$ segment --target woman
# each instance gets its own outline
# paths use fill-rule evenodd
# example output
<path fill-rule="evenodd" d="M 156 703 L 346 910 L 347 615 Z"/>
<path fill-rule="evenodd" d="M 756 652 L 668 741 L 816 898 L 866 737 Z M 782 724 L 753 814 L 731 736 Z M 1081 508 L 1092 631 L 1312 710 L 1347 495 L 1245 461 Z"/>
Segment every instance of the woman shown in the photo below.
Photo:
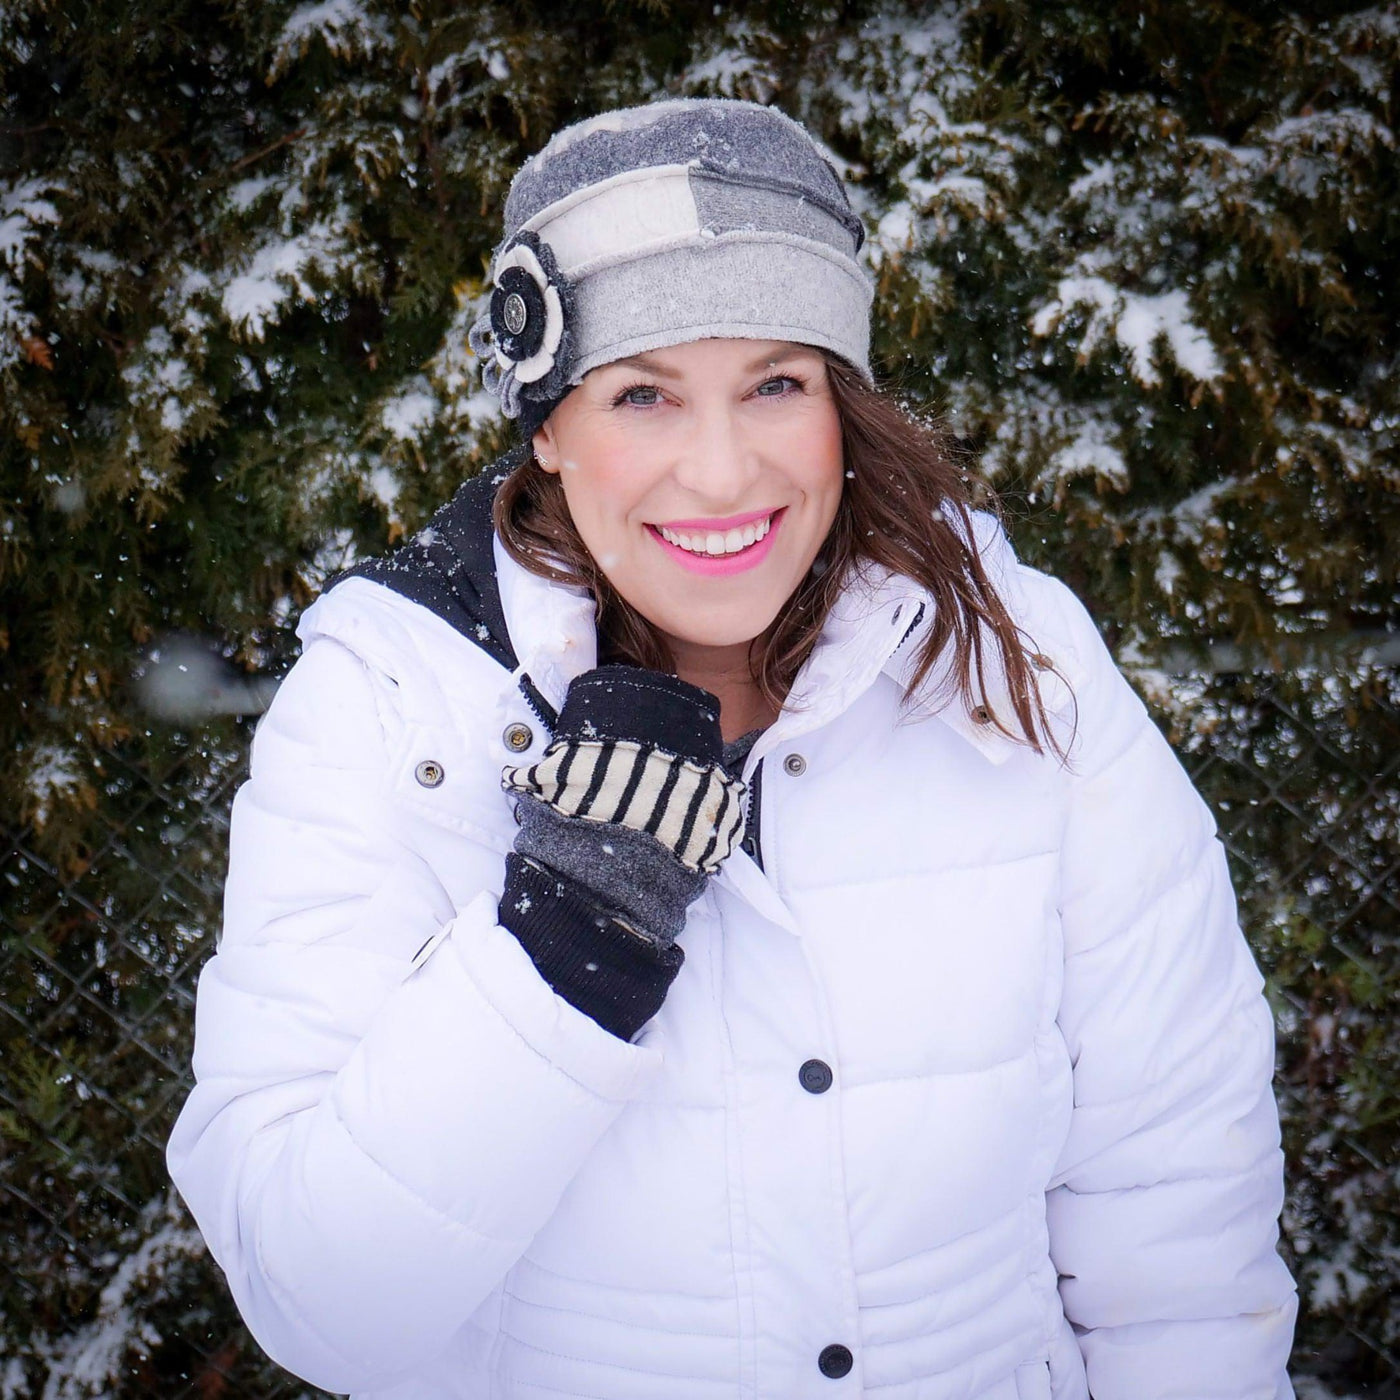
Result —
<path fill-rule="evenodd" d="M 1020 565 L 932 438 L 871 387 L 861 233 L 838 178 L 799 125 L 752 104 L 700 100 L 617 111 L 562 131 L 518 173 L 506 206 L 491 312 L 472 338 L 526 445 L 444 507 L 411 547 L 344 575 L 301 619 L 304 651 L 257 731 L 250 778 L 235 801 L 223 940 L 200 980 L 194 1089 L 171 1138 L 170 1165 L 254 1335 L 274 1359 L 319 1386 L 371 1397 L 774 1397 L 876 1394 L 895 1400 L 1153 1400 L 1284 1396 L 1294 1291 L 1275 1250 L 1281 1179 L 1269 1019 L 1208 813 L 1066 588 Z"/>

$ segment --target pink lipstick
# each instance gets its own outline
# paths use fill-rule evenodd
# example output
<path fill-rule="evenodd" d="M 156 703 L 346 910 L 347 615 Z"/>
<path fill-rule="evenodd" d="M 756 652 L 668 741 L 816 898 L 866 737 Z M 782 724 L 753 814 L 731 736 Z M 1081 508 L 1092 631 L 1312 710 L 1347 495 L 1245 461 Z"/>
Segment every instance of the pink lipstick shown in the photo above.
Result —
<path fill-rule="evenodd" d="M 771 517 L 771 524 L 763 538 L 736 552 L 718 555 L 707 555 L 688 550 L 665 539 L 656 525 L 646 526 L 658 545 L 681 566 L 691 572 L 710 577 L 724 576 L 744 572 L 760 564 L 769 552 L 786 512 L 785 507 L 773 512 L 761 511 L 722 520 L 700 520 L 668 522 L 665 528 L 670 531 L 726 531 Z"/>

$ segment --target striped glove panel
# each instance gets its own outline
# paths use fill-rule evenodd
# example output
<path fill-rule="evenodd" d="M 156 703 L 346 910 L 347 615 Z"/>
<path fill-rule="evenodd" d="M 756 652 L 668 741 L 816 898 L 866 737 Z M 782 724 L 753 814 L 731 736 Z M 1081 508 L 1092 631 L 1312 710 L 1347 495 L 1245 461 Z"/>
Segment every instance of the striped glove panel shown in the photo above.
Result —
<path fill-rule="evenodd" d="M 743 836 L 745 785 L 716 763 L 700 763 L 637 740 L 567 738 L 554 741 L 537 764 L 506 769 L 501 780 L 505 790 L 546 802 L 564 815 L 598 823 L 614 823 L 654 837 L 690 871 L 709 875 L 719 868 Z"/>

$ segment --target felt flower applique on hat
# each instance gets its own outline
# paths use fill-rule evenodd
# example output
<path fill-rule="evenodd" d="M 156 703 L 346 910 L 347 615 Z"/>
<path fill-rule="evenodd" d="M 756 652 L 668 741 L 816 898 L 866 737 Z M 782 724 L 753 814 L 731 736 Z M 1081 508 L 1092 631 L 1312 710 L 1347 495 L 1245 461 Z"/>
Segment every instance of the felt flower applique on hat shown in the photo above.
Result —
<path fill-rule="evenodd" d="M 571 289 L 559 272 L 552 248 L 535 233 L 523 230 L 497 259 L 493 278 L 494 288 L 488 312 L 476 321 L 469 334 L 469 346 L 485 362 L 484 387 L 500 396 L 503 411 L 508 418 L 520 417 L 522 398 L 544 402 L 555 400 L 566 391 L 565 372 L 569 362 L 569 325 L 572 309 Z"/>

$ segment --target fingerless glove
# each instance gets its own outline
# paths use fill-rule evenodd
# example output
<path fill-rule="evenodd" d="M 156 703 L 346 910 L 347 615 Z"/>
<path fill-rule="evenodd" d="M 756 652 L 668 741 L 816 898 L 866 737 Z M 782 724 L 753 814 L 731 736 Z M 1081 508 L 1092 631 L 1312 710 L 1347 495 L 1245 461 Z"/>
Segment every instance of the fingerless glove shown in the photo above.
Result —
<path fill-rule="evenodd" d="M 502 787 L 519 797 L 521 826 L 507 868 L 500 920 L 515 933 L 553 989 L 614 1033 L 627 1040 L 659 1009 L 684 957 L 674 938 L 683 926 L 687 908 L 743 835 L 745 785 L 724 770 L 718 702 L 712 694 L 669 675 L 614 664 L 586 672 L 571 684 L 550 745 L 537 764 L 505 769 Z"/>

